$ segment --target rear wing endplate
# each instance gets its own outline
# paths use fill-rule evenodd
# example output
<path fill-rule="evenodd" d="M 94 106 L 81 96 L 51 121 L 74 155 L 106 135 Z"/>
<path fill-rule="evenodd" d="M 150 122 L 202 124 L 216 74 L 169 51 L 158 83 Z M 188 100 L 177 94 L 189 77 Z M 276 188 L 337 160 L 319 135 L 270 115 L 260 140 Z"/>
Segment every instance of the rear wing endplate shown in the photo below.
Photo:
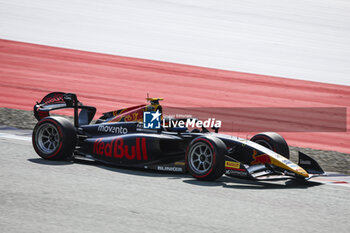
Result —
<path fill-rule="evenodd" d="M 35 118 L 39 121 L 44 118 L 50 116 L 50 111 L 61 109 L 70 108 L 74 108 L 74 124 L 76 128 L 81 125 L 85 125 L 89 124 L 92 120 L 96 112 L 96 108 L 89 106 L 85 106 L 80 102 L 79 102 L 75 93 L 52 92 L 47 95 L 42 99 L 40 103 L 37 102 L 34 106 L 34 114 Z M 81 110 L 79 114 L 79 109 Z"/>

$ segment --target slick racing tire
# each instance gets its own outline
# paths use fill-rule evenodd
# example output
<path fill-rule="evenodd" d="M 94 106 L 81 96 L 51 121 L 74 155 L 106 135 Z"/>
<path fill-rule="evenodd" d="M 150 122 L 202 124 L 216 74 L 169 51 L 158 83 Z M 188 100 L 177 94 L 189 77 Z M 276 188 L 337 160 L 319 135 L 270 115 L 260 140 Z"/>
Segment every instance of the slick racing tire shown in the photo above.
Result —
<path fill-rule="evenodd" d="M 259 144 L 271 150 L 272 150 L 288 159 L 289 159 L 290 155 L 289 151 L 289 147 L 287 143 L 284 138 L 280 135 L 274 132 L 263 132 L 265 133 L 261 133 L 254 135 L 250 140 Z"/>
<path fill-rule="evenodd" d="M 72 156 L 75 148 L 76 142 L 76 131 L 74 127 L 71 122 L 66 119 L 62 117 L 46 117 L 38 122 L 33 130 L 32 139 L 33 146 L 37 154 L 44 159 L 51 160 L 64 160 Z"/>
<path fill-rule="evenodd" d="M 194 139 L 189 146 L 186 153 L 186 167 L 190 174 L 194 177 L 200 180 L 206 180 L 210 181 L 215 180 L 222 176 L 225 170 L 225 159 L 226 147 L 224 143 L 219 139 L 214 137 L 208 136 L 202 136 Z"/>

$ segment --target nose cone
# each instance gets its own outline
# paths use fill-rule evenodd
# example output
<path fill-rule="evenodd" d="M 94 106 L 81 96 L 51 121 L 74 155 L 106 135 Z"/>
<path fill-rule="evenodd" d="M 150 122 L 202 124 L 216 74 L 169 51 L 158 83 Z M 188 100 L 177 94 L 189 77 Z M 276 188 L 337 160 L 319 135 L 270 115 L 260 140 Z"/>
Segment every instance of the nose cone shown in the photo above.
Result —
<path fill-rule="evenodd" d="M 296 164 L 285 158 L 281 156 L 279 156 L 275 158 L 270 156 L 271 162 L 271 164 L 285 169 L 303 177 L 308 178 L 309 176 L 309 174 L 302 168 Z"/>
<path fill-rule="evenodd" d="M 309 177 L 309 174 L 302 168 L 298 166 L 298 168 L 296 168 L 294 172 L 299 175 L 304 177 L 307 178 Z"/>

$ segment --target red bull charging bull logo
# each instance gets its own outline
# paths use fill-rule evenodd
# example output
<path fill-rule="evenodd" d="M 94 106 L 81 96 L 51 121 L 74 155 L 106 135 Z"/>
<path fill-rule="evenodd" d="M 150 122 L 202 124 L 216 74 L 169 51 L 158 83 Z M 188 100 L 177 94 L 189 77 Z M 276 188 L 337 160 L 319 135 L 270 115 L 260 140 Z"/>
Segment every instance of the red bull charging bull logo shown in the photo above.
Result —
<path fill-rule="evenodd" d="M 253 162 L 252 160 L 251 165 L 264 164 L 269 163 L 267 164 L 271 164 L 271 160 L 269 156 L 266 154 L 257 155 L 256 156 L 257 152 L 258 151 L 254 150 L 253 154 L 252 158 L 253 156 Z"/>

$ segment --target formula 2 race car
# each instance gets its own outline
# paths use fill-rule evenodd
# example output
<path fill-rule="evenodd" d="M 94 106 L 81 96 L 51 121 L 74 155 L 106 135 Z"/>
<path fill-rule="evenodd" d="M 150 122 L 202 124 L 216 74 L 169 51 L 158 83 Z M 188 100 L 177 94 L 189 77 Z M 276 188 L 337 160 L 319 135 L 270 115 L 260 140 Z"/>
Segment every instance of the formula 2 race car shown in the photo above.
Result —
<path fill-rule="evenodd" d="M 163 123 L 158 129 L 145 128 L 143 120 L 145 112 L 152 112 L 161 113 L 162 109 L 159 98 L 148 98 L 149 104 L 131 107 L 105 113 L 93 124 L 91 124 L 96 111 L 95 107 L 85 106 L 78 100 L 75 94 L 58 92 L 53 92 L 44 97 L 42 101 L 34 106 L 34 114 L 38 121 L 33 131 L 32 139 L 33 147 L 40 157 L 50 160 L 61 160 L 82 158 L 119 166 L 152 169 L 162 171 L 189 173 L 194 177 L 201 180 L 215 180 L 223 175 L 254 179 L 261 179 L 271 177 L 306 180 L 312 177 L 325 174 L 317 162 L 305 154 L 299 152 L 299 163 L 295 164 L 289 160 L 289 148 L 285 140 L 279 134 L 271 132 L 257 134 L 249 140 L 227 135 L 219 134 L 217 128 L 213 133 L 203 127 L 194 129 L 190 131 L 183 127 L 165 127 Z M 50 117 L 50 111 L 65 108 L 74 108 L 74 124 L 62 117 Z M 163 122 L 167 122 L 164 118 Z"/>

